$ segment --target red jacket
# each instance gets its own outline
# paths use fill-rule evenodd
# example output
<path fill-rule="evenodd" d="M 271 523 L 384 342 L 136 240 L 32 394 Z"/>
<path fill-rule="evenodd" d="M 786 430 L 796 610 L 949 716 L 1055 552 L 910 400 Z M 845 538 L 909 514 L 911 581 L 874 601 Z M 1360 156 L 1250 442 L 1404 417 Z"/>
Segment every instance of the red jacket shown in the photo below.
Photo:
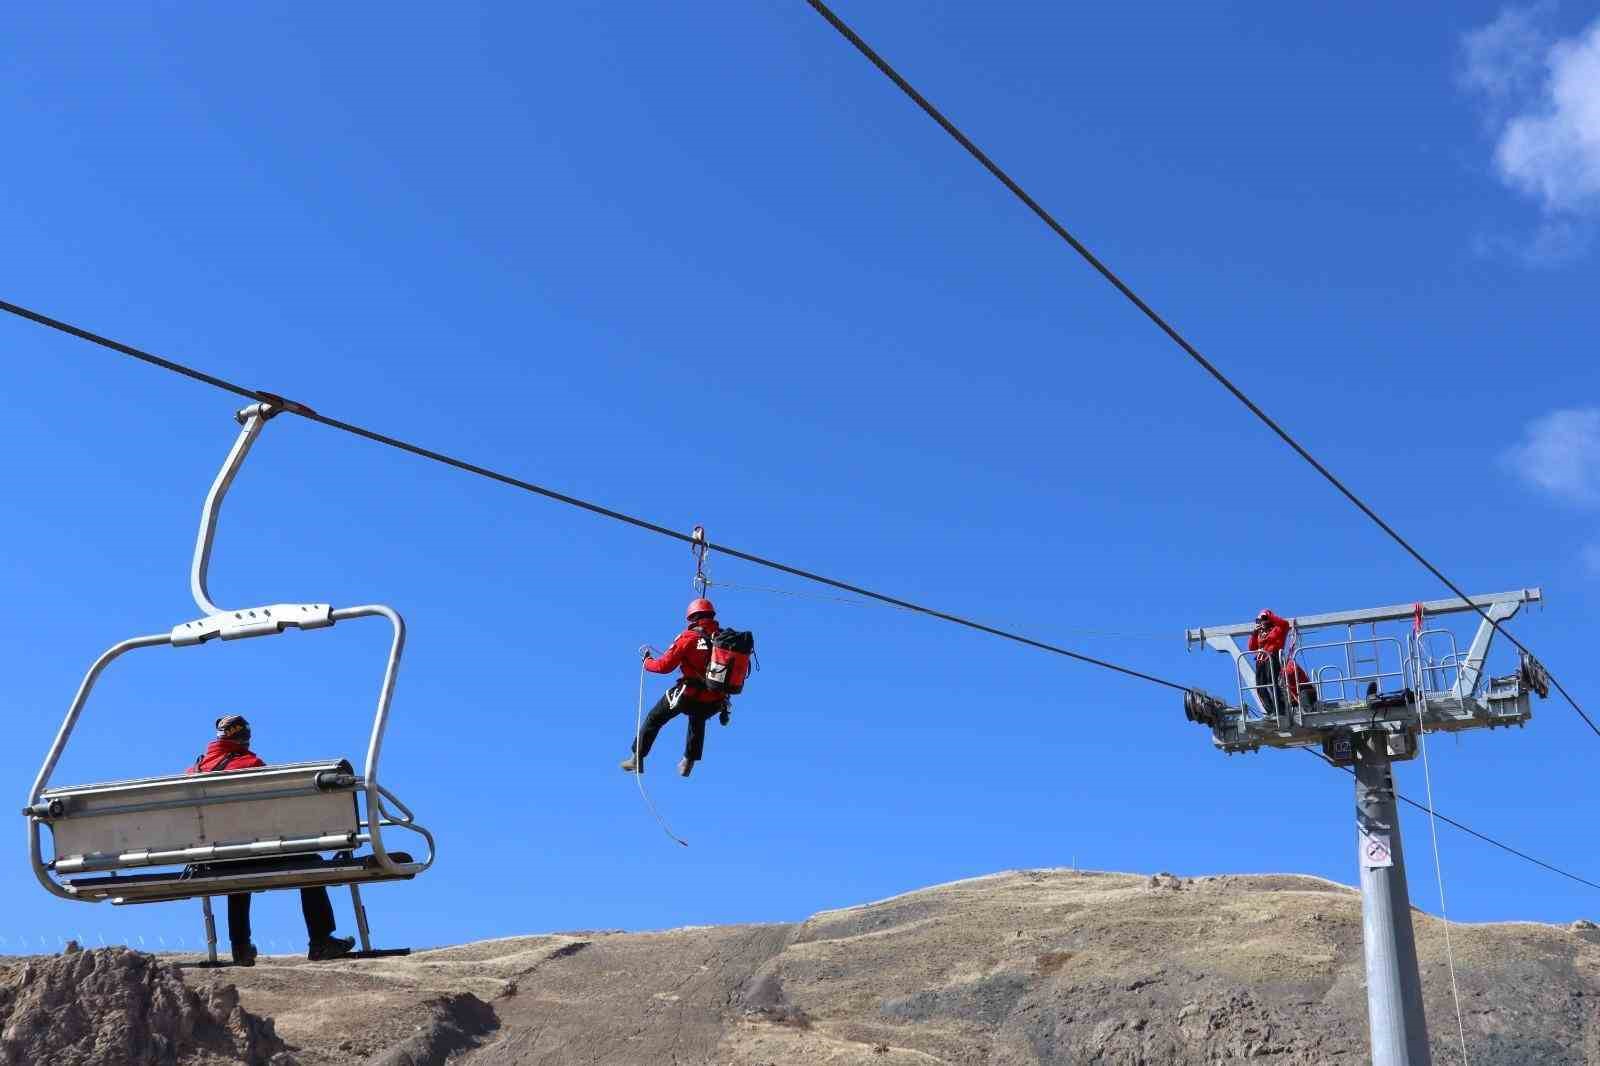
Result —
<path fill-rule="evenodd" d="M 659 658 L 646 658 L 643 664 L 645 670 L 656 673 L 667 673 L 680 668 L 686 685 L 684 698 L 697 702 L 716 703 L 723 699 L 722 695 L 706 690 L 703 683 L 711 655 L 709 637 L 717 632 L 720 628 L 714 620 L 686 629 Z"/>
<path fill-rule="evenodd" d="M 1299 663 L 1291 659 L 1284 665 L 1283 678 L 1291 700 L 1298 701 L 1302 685 L 1309 688 L 1312 684 L 1309 677 Z"/>
<path fill-rule="evenodd" d="M 262 767 L 266 765 L 257 755 L 250 751 L 246 743 L 222 739 L 217 739 L 210 742 L 204 752 L 184 773 L 208 773 L 221 769 L 227 771 Z M 226 758 L 226 765 L 221 765 Z"/>
<path fill-rule="evenodd" d="M 1248 650 L 1258 651 L 1257 662 L 1263 662 L 1270 655 L 1280 651 L 1284 648 L 1292 626 L 1289 621 L 1270 612 L 1266 612 L 1268 627 L 1265 635 L 1258 629 L 1252 633 L 1248 645 Z"/>

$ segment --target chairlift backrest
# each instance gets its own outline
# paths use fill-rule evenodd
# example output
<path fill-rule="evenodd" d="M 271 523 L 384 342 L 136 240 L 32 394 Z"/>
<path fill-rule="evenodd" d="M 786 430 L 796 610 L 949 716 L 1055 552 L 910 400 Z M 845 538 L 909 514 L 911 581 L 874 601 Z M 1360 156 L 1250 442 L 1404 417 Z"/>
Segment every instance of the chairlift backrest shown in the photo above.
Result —
<path fill-rule="evenodd" d="M 360 819 L 355 792 L 356 780 L 347 761 L 342 760 L 288 764 L 220 773 L 174 775 L 46 790 L 40 801 L 51 831 L 57 874 L 347 849 L 358 845 Z"/>

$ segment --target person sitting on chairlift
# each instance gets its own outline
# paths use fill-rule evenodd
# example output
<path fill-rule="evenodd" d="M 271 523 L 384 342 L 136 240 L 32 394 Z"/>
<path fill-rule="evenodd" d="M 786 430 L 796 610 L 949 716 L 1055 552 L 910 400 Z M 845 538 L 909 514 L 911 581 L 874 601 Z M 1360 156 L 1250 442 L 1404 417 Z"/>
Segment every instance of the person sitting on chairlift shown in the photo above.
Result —
<path fill-rule="evenodd" d="M 1264 608 L 1256 617 L 1255 628 L 1248 643 L 1248 650 L 1255 651 L 1255 684 L 1265 713 L 1275 715 L 1285 709 L 1280 696 L 1282 669 L 1282 652 L 1287 642 L 1291 627 L 1291 622 Z"/>
<path fill-rule="evenodd" d="M 641 648 L 644 670 L 664 674 L 681 668 L 682 677 L 663 694 L 644 720 L 635 741 L 634 754 L 621 763 L 621 769 L 629 773 L 643 772 L 643 765 L 661 728 L 675 716 L 683 713 L 688 719 L 684 756 L 678 766 L 679 775 L 689 777 L 695 763 L 703 757 L 706 725 L 712 717 L 718 717 L 724 726 L 730 723 L 729 702 L 725 696 L 708 688 L 705 681 L 707 668 L 711 660 L 711 639 L 719 630 L 714 605 L 706 598 L 697 598 L 690 603 L 686 611 L 687 628 L 661 656 L 655 657 L 648 646 Z"/>
<path fill-rule="evenodd" d="M 206 773 L 260 768 L 266 765 L 250 748 L 251 731 L 249 722 L 242 715 L 230 714 L 216 720 L 216 736 L 186 773 Z M 302 910 L 309 938 L 308 958 L 313 961 L 331 960 L 347 955 L 353 950 L 354 937 L 334 937 L 336 922 L 327 890 L 322 885 L 300 889 Z M 241 966 L 254 966 L 258 952 L 251 940 L 251 893 L 237 893 L 228 895 L 228 928 L 234 964 Z"/>

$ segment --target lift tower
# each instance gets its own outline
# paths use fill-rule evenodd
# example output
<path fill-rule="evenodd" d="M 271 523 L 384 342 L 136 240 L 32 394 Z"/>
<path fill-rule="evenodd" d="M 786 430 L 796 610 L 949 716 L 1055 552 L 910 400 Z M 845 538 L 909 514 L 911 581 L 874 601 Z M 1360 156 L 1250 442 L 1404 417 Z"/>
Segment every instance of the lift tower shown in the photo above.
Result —
<path fill-rule="evenodd" d="M 1287 643 L 1274 660 L 1258 659 L 1258 651 L 1241 649 L 1237 640 L 1257 631 L 1258 622 L 1187 630 L 1188 645 L 1202 644 L 1232 657 L 1237 677 L 1238 705 L 1196 690 L 1184 693 L 1186 718 L 1211 728 L 1214 745 L 1230 755 L 1264 748 L 1317 748 L 1333 764 L 1353 768 L 1372 1066 L 1431 1066 L 1391 763 L 1416 757 L 1419 734 L 1523 724 L 1532 717 L 1531 693 L 1548 696 L 1549 676 L 1534 657 L 1522 652 L 1515 673 L 1489 677 L 1484 668 L 1497 623 L 1513 617 L 1523 604 L 1541 601 L 1539 588 L 1462 599 L 1457 598 L 1288 619 Z M 1436 623 L 1441 616 L 1480 611 L 1484 617 L 1465 651 L 1457 647 L 1454 630 Z"/>

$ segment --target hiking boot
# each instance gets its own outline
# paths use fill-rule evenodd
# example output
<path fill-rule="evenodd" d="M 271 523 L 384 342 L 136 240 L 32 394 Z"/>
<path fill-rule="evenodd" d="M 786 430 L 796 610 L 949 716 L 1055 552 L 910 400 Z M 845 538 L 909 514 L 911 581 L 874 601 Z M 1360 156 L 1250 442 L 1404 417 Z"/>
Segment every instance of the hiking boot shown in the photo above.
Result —
<path fill-rule="evenodd" d="M 642 761 L 634 756 L 631 756 L 621 762 L 620 769 L 625 772 L 632 773 L 640 773 L 644 772 Z"/>
<path fill-rule="evenodd" d="M 254 967 L 258 953 L 257 948 L 249 942 L 231 944 L 233 964 L 237 966 L 244 967 Z"/>
<path fill-rule="evenodd" d="M 312 961 L 326 961 L 336 959 L 347 955 L 354 949 L 355 937 L 331 937 L 310 942 L 307 958 Z"/>
<path fill-rule="evenodd" d="M 692 760 L 685 758 L 678 765 L 678 772 L 681 777 L 689 777 L 692 771 L 694 764 Z"/>

